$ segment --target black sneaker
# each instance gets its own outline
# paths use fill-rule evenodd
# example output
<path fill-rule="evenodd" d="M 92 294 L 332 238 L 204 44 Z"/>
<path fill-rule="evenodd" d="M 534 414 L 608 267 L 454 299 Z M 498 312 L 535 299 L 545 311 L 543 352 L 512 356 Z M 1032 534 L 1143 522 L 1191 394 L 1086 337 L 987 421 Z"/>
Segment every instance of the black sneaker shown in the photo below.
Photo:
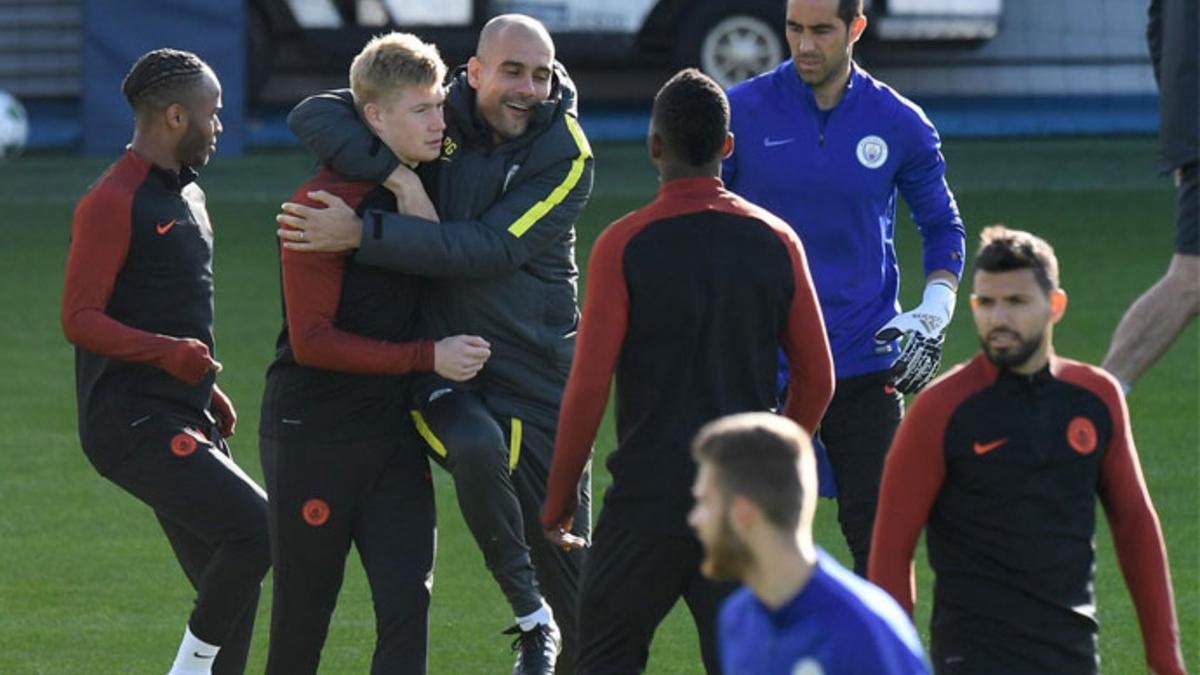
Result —
<path fill-rule="evenodd" d="M 502 633 L 517 636 L 512 643 L 512 649 L 516 654 L 512 675 L 553 675 L 558 654 L 561 650 L 561 636 L 556 624 L 550 624 L 538 624 L 529 631 L 524 631 L 516 624 Z"/>

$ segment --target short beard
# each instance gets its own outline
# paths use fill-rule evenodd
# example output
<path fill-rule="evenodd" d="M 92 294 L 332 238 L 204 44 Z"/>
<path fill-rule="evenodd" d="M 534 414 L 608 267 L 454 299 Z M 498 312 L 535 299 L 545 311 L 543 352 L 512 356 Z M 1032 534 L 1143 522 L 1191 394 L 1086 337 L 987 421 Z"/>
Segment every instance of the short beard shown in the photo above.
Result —
<path fill-rule="evenodd" d="M 1041 332 L 1028 339 L 1023 339 L 1014 332 L 1010 333 L 1017 336 L 1018 342 L 1016 346 L 999 352 L 990 349 L 987 336 L 981 336 L 980 341 L 983 352 L 989 361 L 1001 370 L 1012 370 L 1021 366 L 1027 362 L 1039 348 L 1044 339 L 1045 333 Z"/>
<path fill-rule="evenodd" d="M 749 548 L 732 529 L 728 508 L 725 510 L 716 539 L 706 547 L 705 557 L 701 565 L 701 572 L 710 579 L 721 581 L 742 581 L 753 565 L 753 555 Z"/>
<path fill-rule="evenodd" d="M 796 56 L 793 56 L 793 67 L 802 80 L 811 88 L 815 89 L 824 85 L 840 75 L 846 64 L 852 57 L 848 55 L 842 54 L 842 57 L 832 64 L 829 70 L 819 80 L 813 81 L 805 80 L 803 75 L 796 65 L 795 60 Z"/>
<path fill-rule="evenodd" d="M 194 168 L 204 167 L 208 160 L 208 150 L 210 142 L 193 122 L 191 123 L 180 142 L 176 152 L 178 161 L 182 164 Z"/>

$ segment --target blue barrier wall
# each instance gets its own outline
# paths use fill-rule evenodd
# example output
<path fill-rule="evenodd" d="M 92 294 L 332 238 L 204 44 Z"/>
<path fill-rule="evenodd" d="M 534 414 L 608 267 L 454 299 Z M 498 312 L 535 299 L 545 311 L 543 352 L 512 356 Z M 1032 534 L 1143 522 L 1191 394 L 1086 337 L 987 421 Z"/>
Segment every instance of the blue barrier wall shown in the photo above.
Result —
<path fill-rule="evenodd" d="M 219 140 L 218 153 L 222 155 L 241 155 L 244 149 L 245 38 L 244 0 L 84 0 L 82 54 L 82 149 L 85 154 L 111 155 L 120 152 L 132 137 L 133 115 L 120 90 L 121 82 L 131 66 L 142 54 L 162 46 L 193 51 L 212 66 L 222 83 L 224 133 Z"/>

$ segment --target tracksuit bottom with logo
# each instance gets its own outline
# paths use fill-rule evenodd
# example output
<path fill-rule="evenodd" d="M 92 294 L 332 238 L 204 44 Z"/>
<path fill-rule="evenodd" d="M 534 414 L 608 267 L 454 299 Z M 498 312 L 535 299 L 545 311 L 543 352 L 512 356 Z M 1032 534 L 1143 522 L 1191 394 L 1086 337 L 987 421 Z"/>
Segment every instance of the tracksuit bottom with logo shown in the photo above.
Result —
<path fill-rule="evenodd" d="M 886 370 L 837 380 L 833 398 L 821 422 L 818 433 L 826 449 L 837 487 L 838 520 L 854 561 L 854 572 L 865 579 L 867 572 L 867 564 L 884 463 L 889 446 L 903 416 L 904 396 L 890 386 L 890 375 Z"/>
<path fill-rule="evenodd" d="M 370 673 L 377 675 L 427 672 L 428 616 L 435 548 L 435 510 L 433 489 L 424 447 L 408 420 L 402 420 L 392 437 L 344 442 L 306 442 L 302 436 L 284 439 L 262 435 L 260 439 L 262 463 L 270 497 L 271 558 L 274 566 L 272 618 L 267 674 L 300 675 L 316 672 L 341 585 L 350 544 L 355 544 L 368 579 L 375 611 L 377 639 Z"/>
<path fill-rule="evenodd" d="M 124 458 L 103 472 L 104 476 L 152 508 L 189 581 L 198 593 L 187 625 L 198 639 L 222 647 L 213 663 L 213 675 L 240 675 L 245 669 L 263 577 L 270 563 L 265 494 L 233 461 L 229 448 L 212 423 L 168 414 L 154 414 L 116 431 L 124 436 L 131 450 Z"/>
<path fill-rule="evenodd" d="M 493 415 L 476 392 L 455 390 L 424 404 L 418 416 L 418 429 L 430 447 L 432 456 L 453 475 L 460 509 L 484 557 L 485 563 L 518 617 L 537 611 L 542 596 L 550 606 L 563 636 L 563 650 L 558 659 L 557 673 L 572 673 L 578 644 L 577 605 L 579 582 L 585 558 L 585 551 L 566 552 L 548 542 L 543 536 L 538 515 L 546 496 L 547 477 L 554 446 L 554 431 L 517 418 Z M 573 525 L 573 532 L 582 538 L 590 537 L 590 472 L 585 472 L 580 484 L 580 503 Z"/>

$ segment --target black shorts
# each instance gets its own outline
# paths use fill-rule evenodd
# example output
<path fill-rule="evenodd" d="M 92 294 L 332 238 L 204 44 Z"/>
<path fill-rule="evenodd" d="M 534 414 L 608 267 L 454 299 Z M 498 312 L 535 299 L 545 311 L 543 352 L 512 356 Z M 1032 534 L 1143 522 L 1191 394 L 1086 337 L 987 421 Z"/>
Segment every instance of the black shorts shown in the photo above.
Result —
<path fill-rule="evenodd" d="M 1197 221 L 1200 217 L 1200 188 L 1198 190 L 1197 163 L 1193 162 L 1180 167 L 1177 171 L 1178 179 L 1175 248 L 1176 253 L 1186 255 L 1200 255 L 1200 226 Z"/>

